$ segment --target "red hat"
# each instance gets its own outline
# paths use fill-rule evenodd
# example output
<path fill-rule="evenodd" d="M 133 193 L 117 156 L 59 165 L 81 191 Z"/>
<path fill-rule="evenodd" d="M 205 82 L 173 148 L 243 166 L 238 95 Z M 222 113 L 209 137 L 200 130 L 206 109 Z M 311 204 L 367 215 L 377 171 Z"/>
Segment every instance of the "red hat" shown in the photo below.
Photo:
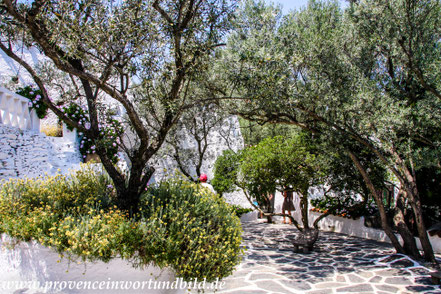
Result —
<path fill-rule="evenodd" d="M 206 182 L 207 180 L 207 175 L 205 174 L 201 174 L 199 180 L 202 182 Z"/>

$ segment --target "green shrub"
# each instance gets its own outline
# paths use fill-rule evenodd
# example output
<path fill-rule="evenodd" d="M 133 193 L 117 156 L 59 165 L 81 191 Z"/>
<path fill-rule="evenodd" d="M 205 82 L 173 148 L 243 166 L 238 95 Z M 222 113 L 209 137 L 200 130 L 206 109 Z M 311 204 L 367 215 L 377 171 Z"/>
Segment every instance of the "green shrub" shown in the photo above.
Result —
<path fill-rule="evenodd" d="M 242 157 L 242 151 L 235 152 L 231 150 L 224 150 L 221 156 L 217 157 L 214 167 L 214 177 L 211 183 L 216 192 L 221 195 L 225 193 L 233 192 L 237 189 L 236 185 L 237 179 L 237 175 Z"/>
<path fill-rule="evenodd" d="M 241 227 L 239 218 L 234 214 L 230 206 L 221 198 L 204 189 L 201 185 L 179 179 L 163 183 L 156 187 L 149 188 L 141 202 L 143 221 L 146 225 L 143 229 L 153 236 L 153 249 L 165 248 L 165 250 L 156 250 L 147 254 L 153 257 L 156 264 L 165 265 L 171 265 L 175 268 L 177 275 L 187 279 L 197 276 L 209 280 L 230 275 L 236 265 L 240 263 Z"/>
<path fill-rule="evenodd" d="M 232 208 L 235 214 L 239 217 L 243 216 L 242 215 L 252 211 L 254 210 L 250 208 L 244 208 L 238 205 L 231 205 Z"/>
<path fill-rule="evenodd" d="M 360 218 L 362 216 L 370 216 L 374 214 L 376 210 L 373 203 L 354 200 L 353 198 L 345 197 L 339 197 L 337 195 L 333 197 L 326 196 L 314 199 L 311 200 L 311 203 L 314 207 L 313 211 L 322 212 L 328 212 L 333 215 L 356 219 Z"/>
<path fill-rule="evenodd" d="M 241 259 L 241 228 L 239 219 L 233 214 L 231 207 L 215 195 L 197 185 L 181 180 L 175 180 L 151 187 L 142 197 L 140 214 L 132 218 L 115 206 L 115 193 L 108 176 L 98 169 L 90 165 L 84 165 L 82 169 L 69 176 L 60 175 L 34 179 L 12 179 L 2 185 L 0 189 L 0 232 L 22 241 L 36 240 L 62 254 L 74 259 L 109 261 L 117 256 L 133 261 L 134 265 L 142 267 L 153 263 L 161 268 L 168 266 L 175 270 L 176 274 L 184 279 L 205 278 L 209 281 L 225 277 L 230 274 Z"/>

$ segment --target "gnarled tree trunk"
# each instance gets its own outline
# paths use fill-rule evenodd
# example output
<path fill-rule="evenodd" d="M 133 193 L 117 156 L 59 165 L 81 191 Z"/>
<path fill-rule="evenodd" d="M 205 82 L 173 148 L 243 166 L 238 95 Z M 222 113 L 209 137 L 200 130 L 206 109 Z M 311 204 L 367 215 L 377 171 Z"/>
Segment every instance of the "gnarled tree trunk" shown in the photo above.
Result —
<path fill-rule="evenodd" d="M 389 238 L 394 247 L 398 253 L 405 253 L 403 248 L 396 237 L 388 223 L 387 218 L 386 212 L 383 204 L 382 197 L 373 184 L 364 168 L 361 164 L 356 155 L 352 151 L 347 151 L 351 159 L 359 172 L 362 176 L 368 188 L 373 196 L 379 210 L 382 227 L 386 234 Z"/>
<path fill-rule="evenodd" d="M 397 197 L 394 218 L 394 224 L 396 227 L 403 240 L 403 247 L 405 254 L 419 258 L 422 258 L 416 244 L 416 242 L 412 232 L 409 229 L 405 221 L 404 215 L 405 207 L 405 200 L 403 196 L 403 192 L 401 190 Z"/>

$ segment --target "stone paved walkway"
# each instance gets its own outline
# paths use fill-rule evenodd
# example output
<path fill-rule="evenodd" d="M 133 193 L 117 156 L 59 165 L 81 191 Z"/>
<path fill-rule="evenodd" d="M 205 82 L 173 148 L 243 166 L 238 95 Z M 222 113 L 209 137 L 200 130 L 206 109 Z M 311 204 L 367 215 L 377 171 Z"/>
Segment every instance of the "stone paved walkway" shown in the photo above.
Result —
<path fill-rule="evenodd" d="M 347 293 L 441 293 L 441 288 L 432 284 L 428 274 L 429 270 L 405 256 L 396 254 L 390 244 L 334 233 L 321 232 L 313 252 L 308 254 L 294 253 L 291 245 L 286 238 L 293 237 L 299 232 L 293 226 L 280 224 L 252 223 L 245 223 L 244 228 L 244 244 L 248 249 L 243 261 L 233 275 L 225 279 L 226 284 L 219 294 L 249 294 L 300 293 L 316 294 Z"/>

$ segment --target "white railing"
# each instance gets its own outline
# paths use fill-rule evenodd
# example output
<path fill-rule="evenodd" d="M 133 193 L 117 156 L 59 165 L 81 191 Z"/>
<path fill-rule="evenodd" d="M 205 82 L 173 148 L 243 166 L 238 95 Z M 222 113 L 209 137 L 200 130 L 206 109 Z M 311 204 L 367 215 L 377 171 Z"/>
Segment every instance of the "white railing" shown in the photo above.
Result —
<path fill-rule="evenodd" d="M 0 87 L 0 123 L 7 126 L 17 127 L 23 130 L 32 130 L 40 133 L 40 121 L 35 111 L 35 110 L 29 108 L 29 102 L 30 100 L 22 96 L 12 92 L 4 88 Z"/>

